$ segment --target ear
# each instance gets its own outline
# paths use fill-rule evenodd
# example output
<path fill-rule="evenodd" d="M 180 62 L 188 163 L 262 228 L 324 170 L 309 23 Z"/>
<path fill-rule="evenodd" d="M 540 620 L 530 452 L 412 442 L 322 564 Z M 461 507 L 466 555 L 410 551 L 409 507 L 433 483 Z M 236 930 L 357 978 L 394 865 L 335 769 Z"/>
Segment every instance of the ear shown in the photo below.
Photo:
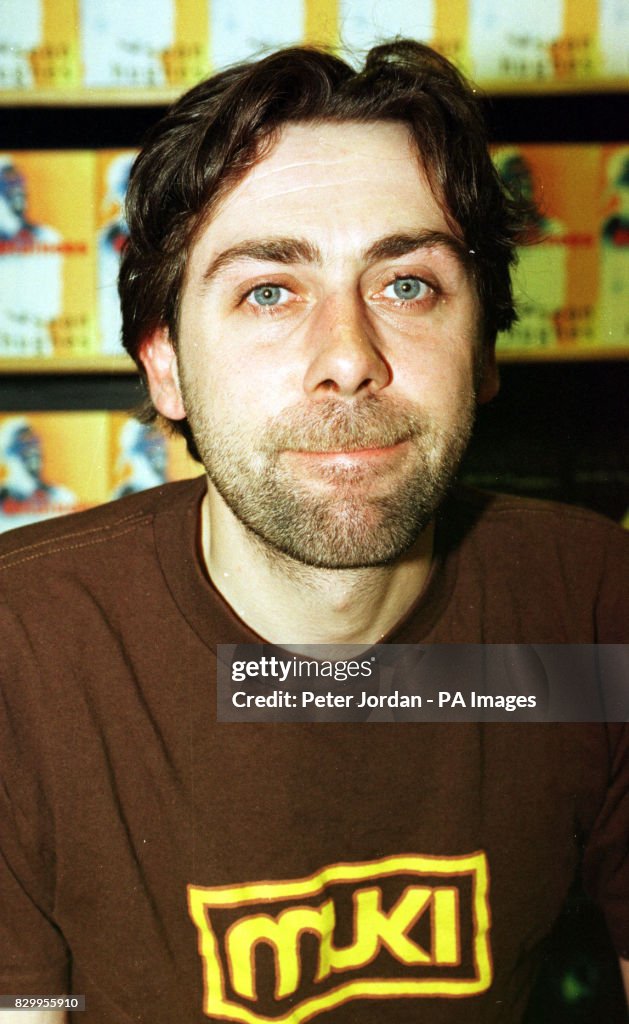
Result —
<path fill-rule="evenodd" d="M 180 420 L 185 418 L 186 414 L 181 394 L 176 355 L 166 327 L 160 327 L 145 338 L 140 346 L 139 355 L 146 372 L 151 398 L 155 407 L 161 415 L 170 420 Z"/>
<path fill-rule="evenodd" d="M 496 359 L 495 342 L 485 344 L 482 372 L 477 394 L 477 404 L 479 405 L 487 403 L 493 399 L 498 393 L 500 386 L 500 376 Z"/>

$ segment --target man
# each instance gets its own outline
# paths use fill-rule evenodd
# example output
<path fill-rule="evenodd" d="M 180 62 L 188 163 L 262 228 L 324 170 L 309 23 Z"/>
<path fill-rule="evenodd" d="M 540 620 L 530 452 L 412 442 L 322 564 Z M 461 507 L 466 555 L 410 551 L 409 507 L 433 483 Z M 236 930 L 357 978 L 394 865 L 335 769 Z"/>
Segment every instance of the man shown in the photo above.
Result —
<path fill-rule="evenodd" d="M 88 1021 L 376 1022 L 520 1021 L 546 938 L 578 871 L 601 904 L 620 954 L 627 956 L 627 737 L 624 725 L 217 724 L 215 682 L 216 644 L 269 643 L 294 650 L 306 644 L 445 643 L 620 643 L 626 638 L 622 594 L 626 547 L 623 531 L 590 513 L 532 502 L 448 492 L 471 431 L 475 407 L 497 391 L 494 336 L 513 319 L 508 267 L 522 226 L 490 163 L 473 95 L 451 66 L 425 46 L 401 42 L 372 50 L 360 74 L 330 55 L 297 48 L 223 73 L 191 90 L 153 132 L 132 174 L 128 209 L 130 237 L 120 272 L 125 344 L 146 373 L 155 410 L 184 432 L 207 469 L 207 482 L 176 483 L 6 540 L 1 565 L 6 603 L 2 621 L 7 681 L 2 800 L 3 988 L 8 991 L 85 993 Z"/>

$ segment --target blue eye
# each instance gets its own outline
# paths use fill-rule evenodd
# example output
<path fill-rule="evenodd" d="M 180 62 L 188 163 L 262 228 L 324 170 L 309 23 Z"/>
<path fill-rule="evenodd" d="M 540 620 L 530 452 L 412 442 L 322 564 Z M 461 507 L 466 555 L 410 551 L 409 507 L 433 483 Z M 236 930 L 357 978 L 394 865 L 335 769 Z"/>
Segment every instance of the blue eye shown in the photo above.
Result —
<path fill-rule="evenodd" d="M 383 294 L 388 297 L 387 293 L 391 288 L 394 296 L 399 300 L 406 301 L 412 301 L 425 296 L 430 290 L 430 286 L 420 279 L 413 276 L 397 278 L 389 285 L 385 288 Z"/>
<path fill-rule="evenodd" d="M 282 297 L 282 293 L 287 290 L 276 285 L 266 284 L 255 288 L 251 291 L 250 296 L 254 303 L 260 306 L 273 306 L 279 303 Z"/>

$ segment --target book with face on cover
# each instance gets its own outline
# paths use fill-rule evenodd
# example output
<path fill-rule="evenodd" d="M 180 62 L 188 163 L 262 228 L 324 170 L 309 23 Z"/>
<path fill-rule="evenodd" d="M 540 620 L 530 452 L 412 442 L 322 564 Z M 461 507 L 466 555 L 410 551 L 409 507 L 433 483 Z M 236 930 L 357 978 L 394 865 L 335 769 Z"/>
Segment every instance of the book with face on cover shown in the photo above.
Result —
<path fill-rule="evenodd" d="M 80 84 L 80 65 L 78 31 L 78 0 L 2 0 L 0 7 L 0 91 L 42 91 L 74 88 Z"/>
<path fill-rule="evenodd" d="M 90 152 L 0 152 L 0 358 L 53 357 L 58 356 L 81 357 L 93 354 L 95 293 L 94 280 L 94 154 Z"/>
<path fill-rule="evenodd" d="M 510 332 L 499 335 L 499 348 L 566 350 L 597 345 L 596 310 L 598 285 L 597 190 L 598 147 L 591 145 L 527 145 L 498 147 L 493 153 L 494 162 L 506 187 L 515 194 L 535 201 L 538 215 L 535 231 L 540 240 L 535 244 L 518 249 L 518 261 L 512 273 L 515 298 L 519 319 Z"/>
<path fill-rule="evenodd" d="M 0 415 L 0 531 L 80 510 L 106 500 L 105 456 L 107 432 L 107 414 L 100 412 L 25 412 Z"/>
<path fill-rule="evenodd" d="M 168 436 L 159 426 L 141 424 L 127 413 L 100 411 L 78 412 L 25 412 L 0 415 L 0 532 L 90 507 L 174 480 L 183 479 L 202 474 L 204 468 L 187 454 L 185 442 L 180 436 Z"/>

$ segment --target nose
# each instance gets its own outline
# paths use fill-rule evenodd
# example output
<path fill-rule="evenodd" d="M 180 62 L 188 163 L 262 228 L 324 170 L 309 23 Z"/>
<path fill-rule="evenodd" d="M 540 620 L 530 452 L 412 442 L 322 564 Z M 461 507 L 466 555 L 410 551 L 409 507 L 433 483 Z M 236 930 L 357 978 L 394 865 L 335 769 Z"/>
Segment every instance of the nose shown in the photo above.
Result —
<path fill-rule="evenodd" d="M 319 314 L 310 321 L 306 343 L 309 360 L 304 379 L 304 389 L 311 396 L 327 397 L 334 395 L 349 397 L 360 394 L 376 393 L 389 384 L 392 376 L 390 367 L 382 351 L 376 334 L 365 314 L 360 296 L 356 295 L 341 301 L 332 298 L 322 305 Z"/>

